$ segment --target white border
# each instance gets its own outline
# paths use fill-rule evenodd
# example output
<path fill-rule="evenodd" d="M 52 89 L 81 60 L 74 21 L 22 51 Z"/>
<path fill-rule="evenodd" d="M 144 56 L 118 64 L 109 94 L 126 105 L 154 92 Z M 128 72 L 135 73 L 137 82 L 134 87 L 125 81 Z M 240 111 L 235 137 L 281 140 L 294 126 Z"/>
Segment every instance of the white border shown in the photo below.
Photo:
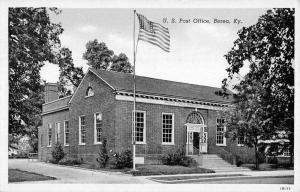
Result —
<path fill-rule="evenodd" d="M 102 113 L 101 112 L 97 112 L 93 114 L 95 115 L 94 116 L 93 115 L 94 119 L 93 123 L 94 121 L 94 127 L 93 125 L 94 129 L 94 144 L 102 144 L 102 142 L 103 141 L 97 142 L 97 137 L 96 122 L 96 114 L 100 114 L 101 115 L 101 119 L 102 123 L 104 122 L 102 121 L 103 119 Z M 102 130 L 102 135 L 103 133 L 103 129 L 101 126 Z"/>
<path fill-rule="evenodd" d="M 136 144 L 146 144 L 146 131 L 147 133 L 146 129 L 147 125 L 146 127 L 146 111 L 139 110 L 135 110 L 135 112 L 139 113 L 143 113 L 144 115 L 144 122 L 143 137 L 143 142 L 140 142 L 136 141 Z M 132 121 L 132 127 L 134 127 L 133 115 L 134 111 L 133 109 L 132 112 L 132 119 L 131 117 Z M 133 128 L 132 129 L 133 131 Z M 135 135 L 134 136 L 135 138 Z"/>
<path fill-rule="evenodd" d="M 223 143 L 219 143 L 218 145 L 217 141 L 217 131 L 218 133 L 217 129 L 218 123 L 217 124 L 217 119 L 224 119 L 225 122 L 225 118 L 220 117 L 216 117 L 216 146 L 227 146 L 225 134 L 226 132 L 226 125 L 224 125 L 223 135 L 224 133 L 223 138 Z"/>
<path fill-rule="evenodd" d="M 86 145 L 86 142 L 84 143 L 81 142 L 81 117 L 87 117 L 85 115 L 81 115 L 80 117 L 79 115 L 79 127 L 78 125 L 79 129 L 78 128 L 79 132 L 78 136 L 79 134 L 79 140 L 78 145 Z M 87 141 L 87 134 L 85 136 L 85 141 Z M 85 118 L 85 122 L 86 123 L 86 120 Z M 85 126 L 87 125 L 85 124 Z M 86 126 L 85 128 L 86 130 Z M 87 130 L 85 131 L 87 132 Z"/>
<path fill-rule="evenodd" d="M 162 145 L 175 145 L 174 136 L 175 135 L 174 128 L 174 113 L 170 113 L 162 112 L 161 118 L 162 128 Z M 170 142 L 163 142 L 163 115 L 172 115 L 172 139 L 171 137 L 172 141 Z"/>
<path fill-rule="evenodd" d="M 64 138 L 64 143 L 63 141 L 64 145 L 65 146 L 69 146 L 70 140 L 70 121 L 68 120 L 64 120 L 63 125 L 64 123 L 63 127 L 64 125 L 64 134 L 63 132 Z M 65 132 L 66 128 L 66 122 L 68 122 L 69 130 L 69 142 L 67 145 L 66 140 L 66 130 Z"/>

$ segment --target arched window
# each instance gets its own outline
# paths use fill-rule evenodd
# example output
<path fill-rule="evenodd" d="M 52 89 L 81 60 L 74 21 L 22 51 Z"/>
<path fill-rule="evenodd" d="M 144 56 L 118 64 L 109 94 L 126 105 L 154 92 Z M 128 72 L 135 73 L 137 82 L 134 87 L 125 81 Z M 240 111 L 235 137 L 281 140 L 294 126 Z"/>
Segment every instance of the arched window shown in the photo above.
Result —
<path fill-rule="evenodd" d="M 193 111 L 193 112 L 189 114 L 187 118 L 186 123 L 197 124 L 204 124 L 204 120 L 201 114 L 200 113 L 200 112 Z"/>
<path fill-rule="evenodd" d="M 94 95 L 94 91 L 92 87 L 90 86 L 89 86 L 86 91 L 86 97 L 89 97 Z"/>

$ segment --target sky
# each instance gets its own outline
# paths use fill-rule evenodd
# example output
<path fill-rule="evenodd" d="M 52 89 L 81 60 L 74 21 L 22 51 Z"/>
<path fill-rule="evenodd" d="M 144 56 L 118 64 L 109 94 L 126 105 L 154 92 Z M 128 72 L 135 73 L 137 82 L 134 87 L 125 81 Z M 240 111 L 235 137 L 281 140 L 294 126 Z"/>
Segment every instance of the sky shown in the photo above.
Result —
<path fill-rule="evenodd" d="M 196 9 L 137 9 L 138 13 L 142 14 L 150 20 L 161 24 L 169 29 L 170 33 L 170 52 L 168 53 L 153 45 L 143 41 L 138 42 L 136 61 L 136 75 L 168 80 L 210 86 L 217 87 L 221 87 L 221 82 L 227 75 L 225 69 L 229 66 L 224 56 L 233 46 L 233 42 L 238 38 L 237 31 L 243 27 L 247 27 L 256 23 L 259 17 L 265 13 L 267 9 L 218 9 L 198 8 Z M 121 8 L 117 9 L 111 8 L 93 9 L 89 8 L 83 9 L 74 8 L 70 9 L 63 9 L 60 15 L 49 14 L 52 22 L 61 24 L 64 29 L 63 33 L 60 37 L 62 46 L 67 47 L 71 50 L 75 66 L 82 66 L 85 72 L 88 68 L 87 61 L 82 59 L 82 55 L 86 50 L 85 46 L 88 41 L 96 39 L 101 42 L 105 42 L 109 49 L 113 50 L 115 54 L 125 53 L 133 65 L 133 34 L 134 22 L 133 9 Z M 48 82 L 58 82 L 58 66 L 48 63 L 42 69 L 41 74 L 42 78 Z M 214 23 L 215 19 L 220 20 L 229 20 L 230 23 Z M 138 35 L 138 23 L 136 18 L 136 23 L 135 27 L 136 31 L 136 40 Z M 210 23 L 201 23 L 196 21 L 209 20 Z M 241 73 L 246 73 L 247 69 L 246 66 Z M 234 23 L 235 19 L 239 20 L 241 23 Z M 166 18 L 168 22 L 164 24 L 163 19 Z"/>

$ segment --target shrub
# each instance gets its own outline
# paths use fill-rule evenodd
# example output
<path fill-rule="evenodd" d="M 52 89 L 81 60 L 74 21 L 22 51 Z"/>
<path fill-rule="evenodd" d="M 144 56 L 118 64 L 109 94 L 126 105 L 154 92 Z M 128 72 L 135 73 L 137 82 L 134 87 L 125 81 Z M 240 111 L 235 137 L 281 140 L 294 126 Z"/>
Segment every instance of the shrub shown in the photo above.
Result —
<path fill-rule="evenodd" d="M 14 157 L 15 158 L 28 158 L 29 157 L 29 153 L 26 151 L 21 151 L 17 153 Z"/>
<path fill-rule="evenodd" d="M 133 163 L 132 157 L 132 153 L 131 150 L 126 150 L 121 153 L 115 153 L 114 156 L 113 167 L 117 169 L 127 168 L 131 168 Z"/>
<path fill-rule="evenodd" d="M 57 163 L 62 159 L 64 158 L 65 154 L 63 150 L 63 148 L 61 144 L 60 143 L 56 143 L 53 150 L 52 151 L 52 157 L 54 162 Z"/>
<path fill-rule="evenodd" d="M 243 164 L 242 158 L 240 156 L 236 156 L 236 166 L 239 167 Z"/>
<path fill-rule="evenodd" d="M 168 154 L 162 157 L 162 163 L 166 165 L 171 165 L 171 166 L 175 165 L 179 165 L 188 167 L 197 166 L 198 164 L 193 158 L 186 156 L 184 151 L 181 147 L 181 149 L 177 149 L 176 151 L 172 153 L 168 153 Z"/>
<path fill-rule="evenodd" d="M 275 156 L 271 156 L 269 157 L 268 158 L 268 163 L 273 164 L 278 164 L 278 158 Z"/>
<path fill-rule="evenodd" d="M 80 159 L 70 158 L 68 159 L 63 159 L 58 162 L 58 164 L 63 165 L 68 165 L 73 166 L 74 165 L 78 165 L 82 164 L 82 161 Z"/>
<path fill-rule="evenodd" d="M 99 153 L 98 151 L 98 156 L 100 157 L 96 158 L 96 159 L 100 167 L 102 168 L 106 167 L 107 163 L 109 159 L 109 157 L 107 152 L 106 143 L 107 145 L 107 140 L 105 139 L 103 139 L 103 143 L 102 144 Z"/>

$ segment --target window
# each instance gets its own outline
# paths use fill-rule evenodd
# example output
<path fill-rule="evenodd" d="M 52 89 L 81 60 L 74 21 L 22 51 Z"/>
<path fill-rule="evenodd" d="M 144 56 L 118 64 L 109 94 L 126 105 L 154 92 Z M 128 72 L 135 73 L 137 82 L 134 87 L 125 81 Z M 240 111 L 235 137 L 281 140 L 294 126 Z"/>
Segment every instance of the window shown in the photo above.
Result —
<path fill-rule="evenodd" d="M 89 97 L 94 95 L 94 92 L 92 87 L 90 86 L 89 86 L 86 91 L 86 97 Z"/>
<path fill-rule="evenodd" d="M 52 143 L 52 126 L 49 122 L 48 127 L 48 146 L 50 147 Z"/>
<path fill-rule="evenodd" d="M 85 116 L 80 116 L 79 119 L 79 144 L 81 145 L 85 145 L 86 141 L 86 125 Z"/>
<path fill-rule="evenodd" d="M 102 142 L 102 114 L 100 113 L 95 113 L 94 116 L 94 143 L 97 144 L 101 144 Z"/>
<path fill-rule="evenodd" d="M 55 143 L 61 142 L 60 141 L 60 123 L 58 122 L 59 123 L 55 123 Z"/>
<path fill-rule="evenodd" d="M 145 144 L 146 142 L 146 116 L 144 111 L 136 111 L 135 119 L 135 140 L 137 144 Z"/>
<path fill-rule="evenodd" d="M 243 146 L 245 142 L 245 138 L 243 134 L 238 134 L 237 141 L 237 145 L 239 146 Z"/>
<path fill-rule="evenodd" d="M 169 113 L 163 113 L 162 116 L 162 143 L 165 144 L 174 144 L 174 115 Z"/>
<path fill-rule="evenodd" d="M 64 145 L 67 146 L 69 145 L 69 143 L 70 137 L 69 139 L 70 135 L 70 132 L 69 121 L 65 121 L 64 124 Z"/>
<path fill-rule="evenodd" d="M 217 118 L 217 124 L 216 139 L 216 144 L 219 145 L 223 146 L 226 145 L 225 131 L 226 131 L 225 123 L 225 119 L 223 118 Z"/>

